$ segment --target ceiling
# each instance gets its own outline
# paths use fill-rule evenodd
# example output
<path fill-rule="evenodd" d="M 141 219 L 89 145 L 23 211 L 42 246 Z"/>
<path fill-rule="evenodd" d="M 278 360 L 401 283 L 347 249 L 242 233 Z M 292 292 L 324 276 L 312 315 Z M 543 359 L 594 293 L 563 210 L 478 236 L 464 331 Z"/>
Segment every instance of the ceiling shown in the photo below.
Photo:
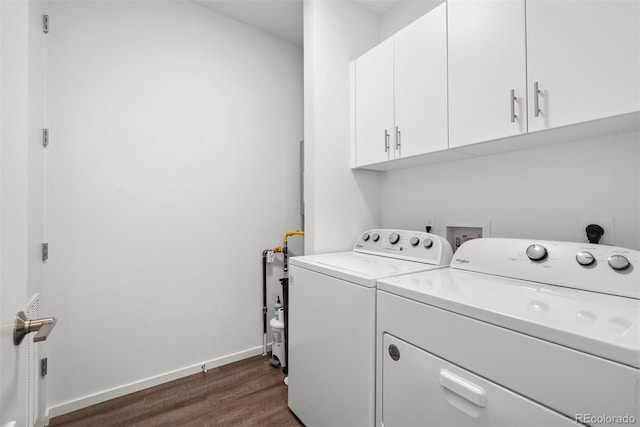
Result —
<path fill-rule="evenodd" d="M 303 11 L 302 0 L 191 0 L 196 3 L 229 17 L 285 39 L 302 46 L 303 42 Z M 382 16 L 401 0 L 351 0 L 370 11 Z M 325 0 L 329 1 L 346 1 L 344 0 Z"/>

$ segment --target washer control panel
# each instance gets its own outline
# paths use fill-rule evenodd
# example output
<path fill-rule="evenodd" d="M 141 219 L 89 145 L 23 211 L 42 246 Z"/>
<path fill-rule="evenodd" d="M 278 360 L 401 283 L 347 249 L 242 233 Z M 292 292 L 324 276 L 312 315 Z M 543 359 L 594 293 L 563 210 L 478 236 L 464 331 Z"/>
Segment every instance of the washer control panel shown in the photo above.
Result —
<path fill-rule="evenodd" d="M 538 282 L 640 299 L 640 251 L 612 246 L 574 242 L 538 241 L 519 239 L 485 238 L 468 241 L 458 249 L 451 263 L 451 268 L 479 272 L 501 276 Z"/>
<path fill-rule="evenodd" d="M 385 229 L 375 229 L 366 231 L 360 235 L 355 244 L 353 250 L 357 252 L 379 255 L 437 265 L 449 265 L 452 257 L 452 250 L 448 241 L 440 236 L 424 232 L 407 230 Z"/>

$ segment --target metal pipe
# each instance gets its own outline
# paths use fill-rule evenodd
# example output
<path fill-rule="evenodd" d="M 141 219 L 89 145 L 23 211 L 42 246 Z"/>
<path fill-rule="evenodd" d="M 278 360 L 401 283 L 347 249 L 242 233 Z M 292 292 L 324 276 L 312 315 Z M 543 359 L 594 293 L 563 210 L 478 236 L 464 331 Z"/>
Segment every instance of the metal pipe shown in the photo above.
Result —
<path fill-rule="evenodd" d="M 285 358 L 285 365 L 283 368 L 283 372 L 286 376 L 288 373 L 289 362 L 288 347 L 288 321 L 289 299 L 288 290 L 289 280 L 286 276 L 280 279 L 282 287 L 283 299 L 283 309 L 284 331 L 284 336 Z"/>
<path fill-rule="evenodd" d="M 262 300 L 263 308 L 262 306 L 263 324 L 263 356 L 267 354 L 267 274 L 266 259 L 269 249 L 265 249 L 262 253 L 262 272 L 263 276 L 262 291 L 263 296 Z"/>
<path fill-rule="evenodd" d="M 296 231 L 290 231 L 285 233 L 283 240 L 283 246 L 282 250 L 283 254 L 283 270 L 284 272 L 288 272 L 288 238 L 295 235 L 304 235 L 304 231 L 298 230 L 294 230 Z"/>

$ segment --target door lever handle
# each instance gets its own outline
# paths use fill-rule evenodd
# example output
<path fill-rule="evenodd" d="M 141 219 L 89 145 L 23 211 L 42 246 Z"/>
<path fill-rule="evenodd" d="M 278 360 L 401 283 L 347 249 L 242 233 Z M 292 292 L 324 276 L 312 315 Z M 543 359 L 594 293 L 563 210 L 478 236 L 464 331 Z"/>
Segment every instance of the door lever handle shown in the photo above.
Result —
<path fill-rule="evenodd" d="M 23 311 L 20 311 L 16 316 L 14 323 L 13 337 L 15 345 L 19 345 L 23 340 L 26 335 L 32 332 L 36 332 L 34 338 L 34 342 L 45 341 L 57 322 L 57 320 L 53 317 L 29 320 Z"/>

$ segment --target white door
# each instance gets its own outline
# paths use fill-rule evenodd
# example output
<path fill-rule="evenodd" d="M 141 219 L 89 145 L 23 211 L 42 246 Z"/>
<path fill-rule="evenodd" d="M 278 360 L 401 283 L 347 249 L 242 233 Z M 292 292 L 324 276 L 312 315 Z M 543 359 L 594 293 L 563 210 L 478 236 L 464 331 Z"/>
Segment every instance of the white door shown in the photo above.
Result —
<path fill-rule="evenodd" d="M 393 38 L 389 38 L 360 57 L 356 59 L 356 166 L 362 166 L 382 162 L 393 158 L 394 118 L 393 60 Z"/>
<path fill-rule="evenodd" d="M 447 128 L 447 79 L 446 4 L 442 4 L 399 32 L 394 37 L 394 81 L 395 103 L 395 130 L 399 133 L 392 139 L 395 143 L 395 158 L 406 157 L 448 149 Z"/>
<path fill-rule="evenodd" d="M 0 426 L 23 426 L 44 425 L 44 383 L 39 370 L 40 360 L 44 355 L 44 343 L 33 344 L 33 334 L 29 334 L 20 345 L 13 345 L 13 322 L 18 312 L 23 311 L 38 317 L 41 303 L 44 266 L 40 247 L 43 242 L 44 204 L 44 148 L 42 144 L 42 130 L 45 126 L 45 35 L 42 30 L 43 15 L 47 5 L 45 1 L 0 1 L 0 204 Z"/>
<path fill-rule="evenodd" d="M 526 77 L 525 0 L 501 1 L 449 0 L 448 5 L 449 110 L 449 146 L 454 147 L 517 135 L 527 131 L 526 112 Z"/>
<path fill-rule="evenodd" d="M 527 27 L 527 46 L 529 93 L 529 131 L 557 127 L 640 110 L 640 21 L 639 2 L 624 0 L 568 1 L 528 0 L 526 5 Z M 537 84 L 540 92 L 536 94 L 533 86 Z M 535 106 L 536 101 L 539 108 L 537 116 Z"/>

